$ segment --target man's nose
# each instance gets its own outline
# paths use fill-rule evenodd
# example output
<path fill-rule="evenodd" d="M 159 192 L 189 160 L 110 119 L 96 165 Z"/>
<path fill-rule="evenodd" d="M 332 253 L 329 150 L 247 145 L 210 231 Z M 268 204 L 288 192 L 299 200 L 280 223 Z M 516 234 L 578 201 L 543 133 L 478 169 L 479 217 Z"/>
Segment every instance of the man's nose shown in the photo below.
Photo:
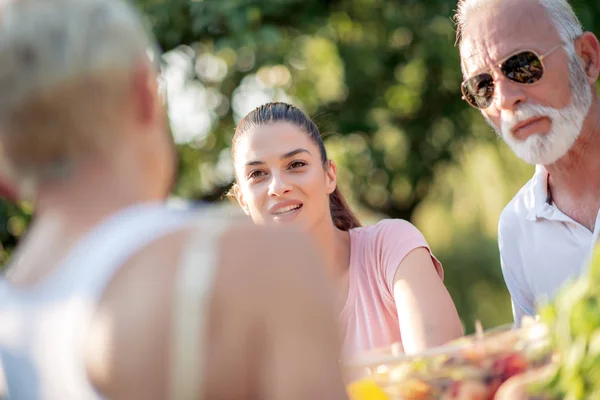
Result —
<path fill-rule="evenodd" d="M 523 85 L 518 84 L 499 74 L 501 76 L 496 77 L 495 81 L 494 94 L 495 98 L 494 100 L 498 110 L 506 110 L 514 112 L 517 105 L 526 101 L 526 94 Z"/>

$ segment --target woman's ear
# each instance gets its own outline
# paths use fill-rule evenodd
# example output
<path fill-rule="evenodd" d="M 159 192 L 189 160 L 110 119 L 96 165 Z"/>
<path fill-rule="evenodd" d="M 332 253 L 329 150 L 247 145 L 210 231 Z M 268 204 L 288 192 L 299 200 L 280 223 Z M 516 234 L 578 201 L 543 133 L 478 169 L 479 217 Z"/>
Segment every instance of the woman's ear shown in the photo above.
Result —
<path fill-rule="evenodd" d="M 328 195 L 334 192 L 337 186 L 337 168 L 335 164 L 332 160 L 328 160 L 326 164 L 325 173 L 326 171 L 326 188 Z"/>
<path fill-rule="evenodd" d="M 233 191 L 236 199 L 238 203 L 245 213 L 249 216 L 250 216 L 250 212 L 249 208 L 247 204 L 244 200 L 242 191 L 237 183 L 233 185 Z"/>

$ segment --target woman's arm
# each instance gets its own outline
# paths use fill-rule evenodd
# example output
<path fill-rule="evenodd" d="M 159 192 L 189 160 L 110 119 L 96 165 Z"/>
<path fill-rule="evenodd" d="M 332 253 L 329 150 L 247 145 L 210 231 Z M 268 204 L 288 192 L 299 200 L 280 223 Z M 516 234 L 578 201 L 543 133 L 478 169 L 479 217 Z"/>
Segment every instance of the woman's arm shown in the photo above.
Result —
<path fill-rule="evenodd" d="M 463 335 L 463 329 L 456 309 L 452 299 L 435 269 L 430 252 L 425 248 L 421 247 L 413 250 L 405 257 L 398 267 L 395 274 L 393 284 L 394 299 L 396 304 L 403 346 L 406 353 L 411 354 L 420 352 L 428 348 L 438 346 Z"/>

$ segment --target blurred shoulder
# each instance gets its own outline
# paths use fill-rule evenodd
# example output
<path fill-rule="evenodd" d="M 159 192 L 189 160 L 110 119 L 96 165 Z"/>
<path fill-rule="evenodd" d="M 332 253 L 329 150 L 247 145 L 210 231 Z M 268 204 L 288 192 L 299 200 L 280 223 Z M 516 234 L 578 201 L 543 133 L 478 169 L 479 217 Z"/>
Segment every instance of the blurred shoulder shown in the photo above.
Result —
<path fill-rule="evenodd" d="M 240 270 L 235 274 L 241 274 L 261 285 L 275 279 L 283 279 L 291 284 L 308 276 L 322 273 L 321 259 L 314 242 L 308 235 L 292 228 L 284 227 L 257 226 L 246 222 L 238 222 L 230 225 L 219 241 L 220 252 L 222 263 L 221 267 L 225 270 Z"/>
<path fill-rule="evenodd" d="M 86 342 L 86 361 L 90 378 L 103 395 L 112 398 L 160 398 L 165 391 L 165 367 L 168 363 L 168 347 L 164 346 L 169 336 L 174 297 L 181 268 L 201 268 L 211 271 L 204 279 L 211 310 L 218 310 L 217 314 L 235 322 L 234 331 L 243 332 L 252 321 L 274 320 L 273 314 L 278 316 L 301 311 L 308 291 L 326 305 L 327 297 L 325 271 L 312 240 L 302 233 L 289 228 L 256 226 L 246 219 L 233 218 L 210 212 L 190 216 L 189 222 L 149 244 L 127 260 L 117 272 L 107 287 L 98 306 Z M 157 365 L 154 369 L 144 368 L 148 365 Z M 117 360 L 115 354 L 122 355 Z"/>

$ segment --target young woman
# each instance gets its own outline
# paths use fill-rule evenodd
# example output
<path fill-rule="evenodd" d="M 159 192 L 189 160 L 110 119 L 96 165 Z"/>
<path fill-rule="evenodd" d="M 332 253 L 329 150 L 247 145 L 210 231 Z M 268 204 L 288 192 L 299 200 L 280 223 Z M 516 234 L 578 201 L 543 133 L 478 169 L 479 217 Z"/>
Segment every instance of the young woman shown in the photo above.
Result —
<path fill-rule="evenodd" d="M 346 203 L 336 184 L 336 166 L 328 157 L 317 126 L 302 112 L 293 106 L 283 103 L 270 103 L 253 110 L 237 126 L 232 142 L 232 153 L 237 179 L 232 191 L 242 208 L 257 224 L 278 224 L 295 226 L 309 233 L 316 241 L 334 278 L 339 319 L 343 334 L 343 355 L 350 356 L 381 346 L 400 343 L 405 353 L 412 354 L 462 336 L 462 327 L 453 302 L 442 281 L 443 273 L 442 266 L 432 254 L 424 237 L 413 225 L 404 220 L 386 219 L 372 226 L 362 227 Z"/>

